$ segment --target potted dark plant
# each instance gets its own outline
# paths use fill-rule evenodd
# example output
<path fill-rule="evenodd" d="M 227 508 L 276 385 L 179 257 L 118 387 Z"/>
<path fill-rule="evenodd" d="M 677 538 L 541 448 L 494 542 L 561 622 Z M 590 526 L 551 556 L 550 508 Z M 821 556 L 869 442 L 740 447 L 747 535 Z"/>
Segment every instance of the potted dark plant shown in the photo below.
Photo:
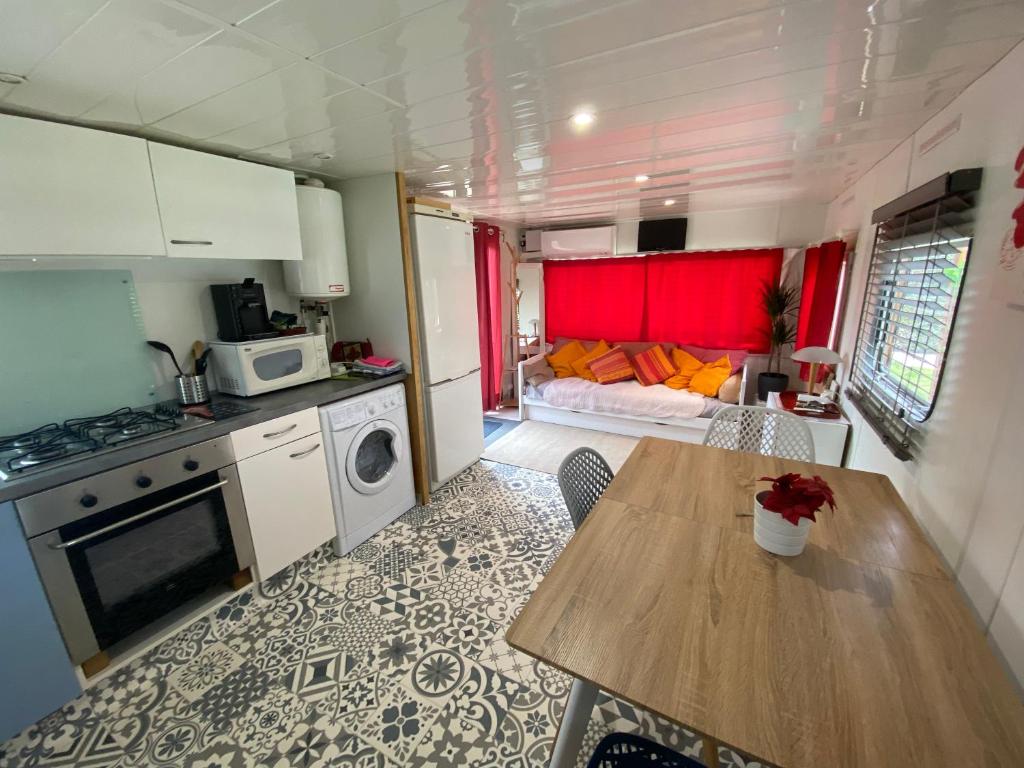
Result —
<path fill-rule="evenodd" d="M 781 392 L 787 389 L 789 382 L 789 376 L 780 372 L 783 347 L 794 342 L 796 338 L 795 316 L 799 298 L 799 294 L 796 288 L 766 283 L 762 286 L 761 299 L 762 305 L 769 319 L 767 334 L 769 343 L 768 370 L 759 374 L 757 383 L 759 400 L 766 401 L 770 392 Z"/>

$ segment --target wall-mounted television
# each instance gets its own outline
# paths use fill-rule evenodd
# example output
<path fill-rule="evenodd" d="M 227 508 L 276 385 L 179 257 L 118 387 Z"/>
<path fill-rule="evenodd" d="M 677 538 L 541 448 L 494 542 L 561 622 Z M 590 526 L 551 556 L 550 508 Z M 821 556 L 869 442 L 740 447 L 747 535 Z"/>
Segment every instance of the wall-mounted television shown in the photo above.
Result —
<path fill-rule="evenodd" d="M 646 220 L 639 221 L 637 251 L 641 253 L 663 251 L 680 251 L 685 250 L 687 223 L 687 218 L 670 218 L 666 219 Z"/>

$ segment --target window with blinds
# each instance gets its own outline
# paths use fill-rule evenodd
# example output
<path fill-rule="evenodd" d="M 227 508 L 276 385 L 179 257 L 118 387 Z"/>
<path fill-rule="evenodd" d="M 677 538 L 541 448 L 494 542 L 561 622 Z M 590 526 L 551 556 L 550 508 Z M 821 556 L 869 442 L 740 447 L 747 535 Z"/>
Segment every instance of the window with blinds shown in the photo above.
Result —
<path fill-rule="evenodd" d="M 908 460 L 916 454 L 922 436 L 920 425 L 930 417 L 940 385 L 948 343 L 955 318 L 974 233 L 974 206 L 982 170 L 969 169 L 947 174 L 874 211 L 873 219 L 877 227 L 848 391 L 848 395 L 898 458 Z"/>

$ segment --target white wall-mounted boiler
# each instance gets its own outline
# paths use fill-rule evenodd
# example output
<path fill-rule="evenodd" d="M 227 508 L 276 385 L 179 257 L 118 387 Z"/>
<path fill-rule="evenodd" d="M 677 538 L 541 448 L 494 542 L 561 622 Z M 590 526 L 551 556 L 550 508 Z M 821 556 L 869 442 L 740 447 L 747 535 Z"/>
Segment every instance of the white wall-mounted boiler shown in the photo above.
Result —
<path fill-rule="evenodd" d="M 286 291 L 291 295 L 323 301 L 350 295 L 349 274 L 341 194 L 333 190 L 310 186 L 297 186 L 296 190 L 300 229 L 302 260 L 283 263 Z"/>

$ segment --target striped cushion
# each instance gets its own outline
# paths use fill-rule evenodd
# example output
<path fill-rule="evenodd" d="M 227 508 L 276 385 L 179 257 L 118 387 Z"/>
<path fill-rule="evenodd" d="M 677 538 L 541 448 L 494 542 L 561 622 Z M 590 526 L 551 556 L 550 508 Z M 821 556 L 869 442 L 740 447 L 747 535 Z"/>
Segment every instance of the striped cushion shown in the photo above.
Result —
<path fill-rule="evenodd" d="M 660 345 L 656 345 L 634 356 L 632 366 L 638 380 L 644 387 L 660 383 L 677 373 L 676 369 Z"/>
<path fill-rule="evenodd" d="M 634 378 L 635 373 L 625 353 L 618 346 L 597 358 L 590 361 L 589 365 L 590 369 L 600 384 L 608 384 L 628 380 Z"/>

